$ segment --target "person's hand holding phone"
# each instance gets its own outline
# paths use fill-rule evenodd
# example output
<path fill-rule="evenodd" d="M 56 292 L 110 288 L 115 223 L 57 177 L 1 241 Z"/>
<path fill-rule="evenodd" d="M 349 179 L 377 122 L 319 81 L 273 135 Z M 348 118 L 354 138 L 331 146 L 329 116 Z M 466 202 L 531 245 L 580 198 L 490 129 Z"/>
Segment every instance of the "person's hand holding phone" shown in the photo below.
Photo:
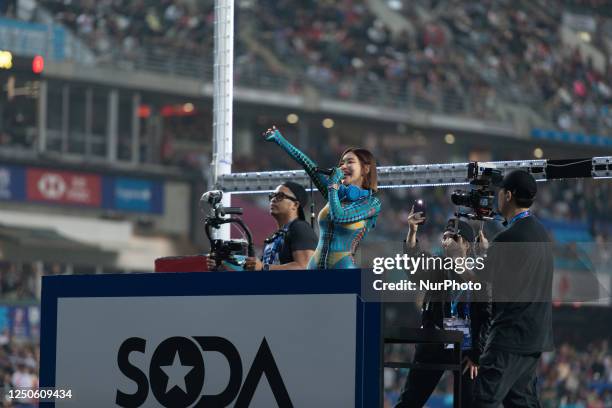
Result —
<path fill-rule="evenodd" d="M 419 225 L 422 225 L 425 221 L 424 206 L 421 200 L 418 200 L 411 208 L 410 212 L 406 220 L 408 224 L 408 233 L 406 239 L 407 244 L 410 248 L 414 248 L 416 245 L 416 235 Z"/>

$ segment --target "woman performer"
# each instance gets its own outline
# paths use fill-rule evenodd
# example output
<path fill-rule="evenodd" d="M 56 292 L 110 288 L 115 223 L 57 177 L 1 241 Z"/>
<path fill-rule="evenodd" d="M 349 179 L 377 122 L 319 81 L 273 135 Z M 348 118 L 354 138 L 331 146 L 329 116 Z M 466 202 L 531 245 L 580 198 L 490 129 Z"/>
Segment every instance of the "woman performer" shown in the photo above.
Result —
<path fill-rule="evenodd" d="M 329 176 L 320 171 L 314 162 L 284 138 L 275 127 L 265 133 L 266 140 L 275 142 L 303 167 L 328 204 L 319 212 L 318 219 L 320 233 L 317 247 L 308 264 L 308 269 L 333 269 L 358 268 L 354 259 L 355 252 L 368 231 L 374 227 L 381 205 L 377 195 L 377 180 L 376 163 L 372 153 L 365 149 L 349 148 L 342 155 L 338 167 L 333 168 Z"/>

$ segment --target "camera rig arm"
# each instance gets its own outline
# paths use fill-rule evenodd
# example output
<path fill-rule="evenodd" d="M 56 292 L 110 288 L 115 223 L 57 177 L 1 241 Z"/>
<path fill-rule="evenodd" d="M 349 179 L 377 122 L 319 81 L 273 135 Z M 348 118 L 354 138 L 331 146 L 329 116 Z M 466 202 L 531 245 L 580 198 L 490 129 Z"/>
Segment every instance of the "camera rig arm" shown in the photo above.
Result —
<path fill-rule="evenodd" d="M 222 224 L 237 224 L 240 229 L 246 234 L 248 247 L 247 246 L 248 256 L 253 258 L 255 255 L 253 240 L 251 232 L 242 219 L 230 217 L 231 218 L 220 218 L 216 216 L 210 216 L 205 219 L 205 231 L 208 239 L 211 243 L 213 241 L 212 232 L 212 228 L 218 229 Z M 227 207 L 222 210 L 221 216 L 225 215 L 241 213 L 241 209 L 236 209 L 232 207 Z"/>

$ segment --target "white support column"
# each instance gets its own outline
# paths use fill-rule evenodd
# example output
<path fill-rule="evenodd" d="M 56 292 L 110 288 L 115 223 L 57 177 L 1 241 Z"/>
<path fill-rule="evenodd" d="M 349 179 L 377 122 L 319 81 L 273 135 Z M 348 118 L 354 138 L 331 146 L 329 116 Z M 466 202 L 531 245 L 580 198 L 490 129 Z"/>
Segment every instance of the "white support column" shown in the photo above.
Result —
<path fill-rule="evenodd" d="M 213 101 L 213 152 L 212 165 L 212 182 L 214 186 L 222 175 L 231 174 L 232 157 L 233 83 L 233 59 L 234 37 L 234 0 L 215 0 L 214 43 L 214 73 L 213 84 L 214 88 Z M 229 239 L 229 226 L 225 226 L 218 234 L 218 238 Z M 230 206 L 230 194 L 224 194 L 223 205 Z"/>

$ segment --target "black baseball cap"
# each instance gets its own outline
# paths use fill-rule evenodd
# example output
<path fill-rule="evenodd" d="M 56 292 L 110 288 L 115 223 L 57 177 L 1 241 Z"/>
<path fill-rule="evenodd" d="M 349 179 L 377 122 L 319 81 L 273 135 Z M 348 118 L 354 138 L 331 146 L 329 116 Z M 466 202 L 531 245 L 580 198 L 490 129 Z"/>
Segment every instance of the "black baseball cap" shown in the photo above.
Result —
<path fill-rule="evenodd" d="M 448 220 L 446 227 L 444 231 L 448 231 L 455 232 L 469 242 L 474 242 L 476 238 L 473 228 L 466 221 L 460 220 L 458 222 L 458 227 L 456 232 L 455 227 L 456 219 L 452 218 Z"/>
<path fill-rule="evenodd" d="M 517 198 L 528 199 L 533 199 L 537 193 L 537 184 L 533 176 L 529 172 L 522 170 L 514 170 L 506 175 L 498 185 L 500 187 L 513 193 Z"/>
<path fill-rule="evenodd" d="M 290 181 L 286 181 L 280 185 L 287 187 L 293 194 L 299 202 L 298 212 L 298 216 L 300 220 L 305 220 L 304 210 L 303 209 L 308 203 L 308 195 L 306 191 L 303 186 L 297 183 Z"/>

